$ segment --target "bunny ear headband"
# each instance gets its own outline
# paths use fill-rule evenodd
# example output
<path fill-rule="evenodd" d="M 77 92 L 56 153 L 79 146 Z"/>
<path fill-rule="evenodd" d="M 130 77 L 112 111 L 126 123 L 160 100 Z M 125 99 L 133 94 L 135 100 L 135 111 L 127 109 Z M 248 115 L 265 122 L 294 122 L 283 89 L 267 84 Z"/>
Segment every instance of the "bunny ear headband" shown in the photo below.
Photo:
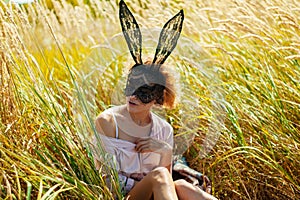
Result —
<path fill-rule="evenodd" d="M 152 64 L 158 65 L 163 64 L 168 57 L 176 46 L 181 32 L 184 18 L 183 10 L 181 10 L 165 24 L 161 30 L 159 39 L 154 58 Z M 120 8 L 119 12 L 119 16 L 122 29 L 124 36 L 131 54 L 137 66 L 143 64 L 142 59 L 142 37 L 141 32 L 137 23 L 134 17 L 123 0 L 121 0 L 119 4 Z"/>

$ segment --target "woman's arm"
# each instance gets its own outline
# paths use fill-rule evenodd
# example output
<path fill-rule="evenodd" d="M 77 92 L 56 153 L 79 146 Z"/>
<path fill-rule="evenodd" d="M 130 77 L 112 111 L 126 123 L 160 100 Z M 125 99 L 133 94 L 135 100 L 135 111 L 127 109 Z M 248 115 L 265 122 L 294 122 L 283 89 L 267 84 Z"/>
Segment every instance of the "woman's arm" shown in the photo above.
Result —
<path fill-rule="evenodd" d="M 110 115 L 106 113 L 102 113 L 96 118 L 95 122 L 95 126 L 97 133 L 105 135 L 109 137 L 115 137 L 115 126 L 112 115 Z"/>
<path fill-rule="evenodd" d="M 172 154 L 172 149 L 171 145 L 166 142 L 153 138 L 149 137 L 147 138 L 141 138 L 136 141 L 136 151 L 142 153 L 150 152 L 154 152 L 160 154 L 161 158 L 160 161 L 159 166 L 164 167 L 166 167 L 171 173 Z"/>
<path fill-rule="evenodd" d="M 165 152 L 161 154 L 161 158 L 160 161 L 159 166 L 166 167 L 169 171 L 171 174 L 172 167 L 171 169 L 172 163 L 172 149 L 168 150 L 165 151 Z"/>
<path fill-rule="evenodd" d="M 100 147 L 100 145 L 103 145 L 99 135 L 104 135 L 110 137 L 115 137 L 115 125 L 113 121 L 112 116 L 107 114 L 108 113 L 102 113 L 96 118 L 95 123 L 95 128 L 97 133 L 96 133 L 93 138 L 92 144 L 93 142 L 93 150 L 94 164 L 96 169 L 99 170 L 104 160 L 102 153 L 99 148 L 105 148 L 104 146 Z M 98 137 L 96 134 L 99 134 Z"/>

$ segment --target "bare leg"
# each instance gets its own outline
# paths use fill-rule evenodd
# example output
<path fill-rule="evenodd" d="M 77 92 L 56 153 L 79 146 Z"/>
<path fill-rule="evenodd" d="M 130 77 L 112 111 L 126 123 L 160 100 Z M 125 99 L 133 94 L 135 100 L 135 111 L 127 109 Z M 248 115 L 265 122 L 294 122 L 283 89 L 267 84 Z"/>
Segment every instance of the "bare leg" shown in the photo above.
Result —
<path fill-rule="evenodd" d="M 199 188 L 186 181 L 182 179 L 181 179 L 174 182 L 176 190 L 179 200 L 218 200 L 215 197 L 205 192 Z"/>
<path fill-rule="evenodd" d="M 169 172 L 166 168 L 163 167 L 159 167 L 154 170 L 150 172 L 139 182 L 138 182 L 128 194 L 125 199 L 128 200 L 150 200 L 153 195 L 154 199 L 155 200 L 176 200 L 178 199 L 176 193 L 175 186 L 173 182 L 172 178 Z"/>

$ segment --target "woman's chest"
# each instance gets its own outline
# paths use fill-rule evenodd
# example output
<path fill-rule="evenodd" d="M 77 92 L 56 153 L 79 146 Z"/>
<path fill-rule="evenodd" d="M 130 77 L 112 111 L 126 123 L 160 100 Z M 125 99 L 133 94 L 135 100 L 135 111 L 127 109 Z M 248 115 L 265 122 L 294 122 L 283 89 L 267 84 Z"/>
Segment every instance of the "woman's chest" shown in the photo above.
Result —
<path fill-rule="evenodd" d="M 137 128 L 133 129 L 123 129 L 119 127 L 118 128 L 118 139 L 126 140 L 127 141 L 133 143 L 135 143 L 137 139 L 147 137 L 149 137 L 151 132 L 151 127 L 140 129 Z"/>

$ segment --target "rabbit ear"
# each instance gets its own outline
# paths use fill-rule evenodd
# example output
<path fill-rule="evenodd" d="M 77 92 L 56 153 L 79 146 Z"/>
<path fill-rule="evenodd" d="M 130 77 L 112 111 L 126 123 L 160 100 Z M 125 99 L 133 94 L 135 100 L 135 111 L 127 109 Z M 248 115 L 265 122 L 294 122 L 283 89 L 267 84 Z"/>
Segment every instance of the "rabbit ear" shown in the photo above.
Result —
<path fill-rule="evenodd" d="M 155 55 L 153 61 L 154 64 L 163 64 L 168 57 L 176 46 L 179 37 L 181 32 L 184 18 L 184 15 L 183 10 L 179 10 L 181 11 L 178 13 L 165 24 L 160 34 L 160 36 L 158 44 Z"/>
<path fill-rule="evenodd" d="M 137 23 L 134 17 L 123 0 L 121 0 L 119 4 L 119 17 L 123 33 L 129 49 L 132 56 L 136 64 L 142 64 L 141 54 L 142 52 L 142 37 L 141 32 Z"/>

